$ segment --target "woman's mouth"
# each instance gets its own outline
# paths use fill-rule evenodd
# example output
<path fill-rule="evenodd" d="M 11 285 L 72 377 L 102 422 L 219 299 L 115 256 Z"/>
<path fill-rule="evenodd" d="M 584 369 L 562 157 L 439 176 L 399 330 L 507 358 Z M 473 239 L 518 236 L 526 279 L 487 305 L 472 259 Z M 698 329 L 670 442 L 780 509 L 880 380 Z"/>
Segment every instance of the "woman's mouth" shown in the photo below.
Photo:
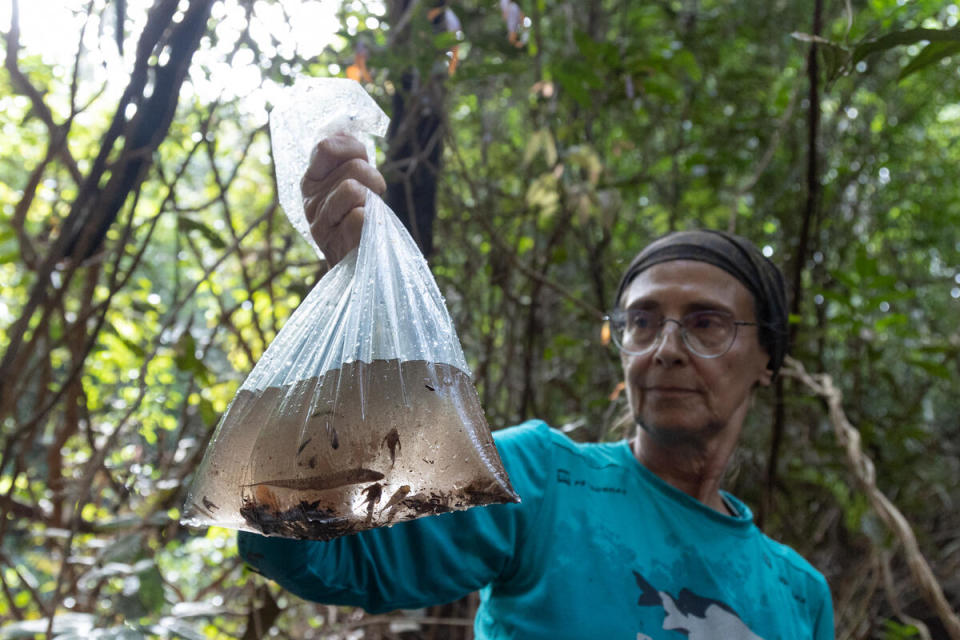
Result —
<path fill-rule="evenodd" d="M 647 387 L 643 390 L 647 393 L 656 393 L 665 395 L 669 395 L 692 394 L 697 393 L 697 389 L 683 387 L 669 386 L 654 386 L 650 387 Z"/>

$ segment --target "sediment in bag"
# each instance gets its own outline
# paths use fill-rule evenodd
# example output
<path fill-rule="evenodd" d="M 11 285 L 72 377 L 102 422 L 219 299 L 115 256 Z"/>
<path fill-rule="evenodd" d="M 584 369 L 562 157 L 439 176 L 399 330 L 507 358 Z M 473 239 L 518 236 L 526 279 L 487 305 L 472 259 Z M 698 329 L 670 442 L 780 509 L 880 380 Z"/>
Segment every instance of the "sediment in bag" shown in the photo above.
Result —
<path fill-rule="evenodd" d="M 519 501 L 502 466 L 470 378 L 462 371 L 449 365 L 422 361 L 376 360 L 371 363 L 354 362 L 283 388 L 269 388 L 257 393 L 241 391 L 226 414 L 204 478 L 220 478 L 210 488 L 224 487 L 223 474 L 236 474 L 234 495 L 207 495 L 202 485 L 194 488 L 187 510 L 197 512 L 196 521 L 233 521 L 225 524 L 269 535 L 320 540 L 423 516 L 488 504 Z"/>

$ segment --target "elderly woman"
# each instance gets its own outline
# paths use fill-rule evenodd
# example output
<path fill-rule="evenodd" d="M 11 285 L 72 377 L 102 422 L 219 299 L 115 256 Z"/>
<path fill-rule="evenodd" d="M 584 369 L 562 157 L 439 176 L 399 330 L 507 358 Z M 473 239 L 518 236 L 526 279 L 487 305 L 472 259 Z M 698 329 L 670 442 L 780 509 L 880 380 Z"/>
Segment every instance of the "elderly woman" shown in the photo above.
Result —
<path fill-rule="evenodd" d="M 496 432 L 494 441 L 522 503 L 492 506 L 416 520 L 323 542 L 285 540 L 240 533 L 239 549 L 246 561 L 289 590 L 312 601 L 360 606 L 374 612 L 444 603 L 480 589 L 481 601 L 475 623 L 477 638 L 705 638 L 832 639 L 833 613 L 829 589 L 822 575 L 792 550 L 766 537 L 754 524 L 750 508 L 719 487 L 736 445 L 756 387 L 769 385 L 785 357 L 787 321 L 782 273 L 747 240 L 718 231 L 690 231 L 670 234 L 650 244 L 632 262 L 621 280 L 610 322 L 620 352 L 629 404 L 637 426 L 635 438 L 614 443 L 578 444 L 538 420 Z M 318 243 L 333 263 L 359 244 L 366 188 L 382 193 L 386 185 L 358 142 L 343 135 L 321 141 L 302 183 L 307 215 Z"/>

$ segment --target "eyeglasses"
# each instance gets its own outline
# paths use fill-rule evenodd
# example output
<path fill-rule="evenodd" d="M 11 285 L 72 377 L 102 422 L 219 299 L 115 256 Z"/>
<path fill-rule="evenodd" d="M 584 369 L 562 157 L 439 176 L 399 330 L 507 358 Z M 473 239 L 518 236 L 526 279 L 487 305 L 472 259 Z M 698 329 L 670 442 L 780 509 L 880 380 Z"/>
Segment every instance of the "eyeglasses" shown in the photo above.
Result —
<path fill-rule="evenodd" d="M 708 310 L 688 313 L 678 320 L 664 317 L 659 311 L 641 309 L 616 309 L 605 317 L 602 335 L 604 344 L 608 344 L 610 337 L 622 352 L 632 355 L 642 355 L 655 348 L 663 334 L 663 328 L 667 322 L 674 322 L 678 324 L 682 340 L 691 353 L 702 358 L 717 358 L 728 352 L 736 338 L 738 326 L 758 326 L 755 322 L 736 321 L 731 314 L 723 311 Z"/>

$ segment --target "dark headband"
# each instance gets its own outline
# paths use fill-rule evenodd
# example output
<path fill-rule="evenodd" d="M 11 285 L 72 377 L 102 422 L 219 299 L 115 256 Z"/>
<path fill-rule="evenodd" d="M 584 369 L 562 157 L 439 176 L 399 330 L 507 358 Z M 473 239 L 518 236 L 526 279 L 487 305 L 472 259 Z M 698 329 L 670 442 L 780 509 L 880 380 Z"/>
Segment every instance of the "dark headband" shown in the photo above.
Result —
<path fill-rule="evenodd" d="M 638 274 L 654 265 L 675 260 L 693 260 L 707 263 L 722 269 L 744 284 L 754 297 L 759 333 L 759 341 L 770 356 L 768 367 L 775 373 L 779 370 L 788 349 L 788 317 L 784 278 L 779 268 L 762 254 L 751 242 L 737 235 L 715 230 L 696 230 L 670 233 L 654 241 L 634 258 L 620 281 L 615 302 L 618 307 L 623 294 L 627 287 Z"/>

